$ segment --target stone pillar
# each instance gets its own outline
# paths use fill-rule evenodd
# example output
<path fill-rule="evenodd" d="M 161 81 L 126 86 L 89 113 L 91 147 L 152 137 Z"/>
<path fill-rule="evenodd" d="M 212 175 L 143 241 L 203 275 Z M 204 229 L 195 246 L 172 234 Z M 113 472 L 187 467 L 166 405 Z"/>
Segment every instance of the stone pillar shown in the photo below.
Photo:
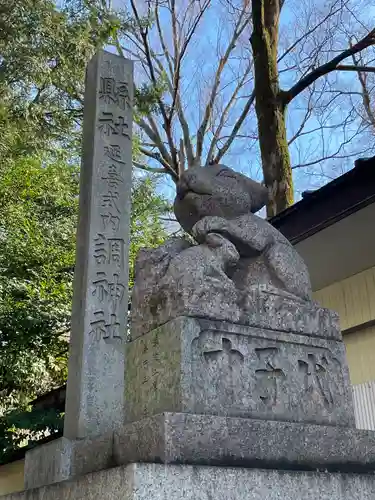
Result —
<path fill-rule="evenodd" d="M 71 439 L 97 436 L 111 430 L 123 421 L 123 401 L 124 341 L 126 332 L 128 291 L 128 257 L 132 171 L 132 123 L 133 73 L 132 62 L 102 50 L 90 62 L 87 69 L 85 100 L 83 149 L 81 179 L 79 222 L 77 236 L 77 250 L 67 391 L 64 436 Z"/>
<path fill-rule="evenodd" d="M 128 304 L 128 259 L 132 172 L 132 131 L 133 65 L 131 61 L 101 50 L 88 64 L 86 79 L 79 216 L 69 361 L 64 433 L 64 437 L 29 451 L 26 455 L 25 466 L 25 489 L 61 481 L 110 466 L 112 462 L 113 431 L 124 421 L 124 344 L 126 335 Z"/>

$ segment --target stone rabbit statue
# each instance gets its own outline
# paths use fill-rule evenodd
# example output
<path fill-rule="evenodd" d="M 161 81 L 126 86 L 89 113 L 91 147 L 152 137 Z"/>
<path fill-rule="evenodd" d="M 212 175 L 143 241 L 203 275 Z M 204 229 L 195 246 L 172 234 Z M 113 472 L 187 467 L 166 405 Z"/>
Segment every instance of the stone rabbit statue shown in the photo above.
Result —
<path fill-rule="evenodd" d="M 302 259 L 290 243 L 281 233 L 265 220 L 253 214 L 267 203 L 267 190 L 262 185 L 223 165 L 215 165 L 206 168 L 194 167 L 186 171 L 177 185 L 177 194 L 174 204 L 175 214 L 182 227 L 196 239 L 198 243 L 205 243 L 208 234 L 219 233 L 233 243 L 239 253 L 241 258 L 231 276 L 237 287 L 243 289 L 253 285 L 261 284 L 284 291 L 303 300 L 311 300 L 311 288 L 308 270 Z"/>
<path fill-rule="evenodd" d="M 208 167 L 192 167 L 184 173 L 177 185 L 177 194 L 174 204 L 174 209 L 177 219 L 186 232 L 193 236 L 198 244 L 194 245 L 181 238 L 168 241 L 158 249 L 140 250 L 135 267 L 135 282 L 132 294 L 132 335 L 137 336 L 179 315 L 204 317 L 242 323 L 259 321 L 250 317 L 258 307 L 254 302 L 260 296 L 308 304 L 311 300 L 311 288 L 308 272 L 304 262 L 289 242 L 269 222 L 253 214 L 267 203 L 267 190 L 263 186 L 223 165 L 215 165 Z"/>

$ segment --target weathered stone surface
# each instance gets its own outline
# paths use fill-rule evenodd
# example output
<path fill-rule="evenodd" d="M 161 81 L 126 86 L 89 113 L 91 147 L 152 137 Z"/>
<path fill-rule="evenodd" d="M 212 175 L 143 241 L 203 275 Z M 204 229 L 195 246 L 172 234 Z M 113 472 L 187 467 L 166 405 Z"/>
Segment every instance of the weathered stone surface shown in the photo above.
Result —
<path fill-rule="evenodd" d="M 157 464 L 133 464 L 125 467 L 120 467 L 87 475 L 76 480 L 19 493 L 3 496 L 4 500 L 126 500 L 166 500 L 182 498 L 186 500 L 308 500 L 373 500 L 375 493 L 375 476 L 371 474 L 337 474 L 318 472 L 276 471 L 253 469 L 213 467 L 199 467 L 179 465 L 169 466 Z"/>
<path fill-rule="evenodd" d="M 239 255 L 234 245 L 220 235 L 210 234 L 206 244 L 191 246 L 184 240 L 175 240 L 167 243 L 154 251 L 141 252 L 136 264 L 136 284 L 132 293 L 131 330 L 132 339 L 146 332 L 188 311 L 200 310 L 198 316 L 205 316 L 217 319 L 230 319 L 238 322 L 240 318 L 240 311 L 237 305 L 237 291 L 233 282 L 226 274 L 229 268 L 235 265 L 239 259 Z M 181 247 L 182 251 L 178 252 Z"/>
<path fill-rule="evenodd" d="M 25 489 L 29 489 L 78 477 L 86 473 L 101 470 L 113 466 L 113 433 L 108 433 L 98 437 L 79 440 L 70 440 L 66 438 L 60 438 L 30 450 L 26 453 L 25 462 Z"/>
<path fill-rule="evenodd" d="M 265 204 L 267 193 L 263 186 L 222 165 L 217 165 L 206 168 L 194 167 L 185 172 L 178 184 L 174 208 L 178 221 L 200 244 L 193 246 L 182 240 L 167 243 L 159 249 L 141 253 L 137 260 L 132 305 L 132 333 L 133 339 L 180 315 L 188 315 L 223 320 L 264 327 L 267 312 L 258 307 L 258 301 L 278 302 L 272 327 L 286 331 L 300 331 L 306 333 L 314 333 L 323 326 L 320 325 L 311 332 L 312 326 L 308 316 L 306 322 L 302 321 L 300 312 L 313 311 L 313 316 L 318 309 L 311 299 L 311 286 L 308 271 L 302 259 L 286 238 L 265 220 L 251 213 Z M 284 323 L 279 317 L 289 316 L 290 308 L 296 312 Z M 301 324 L 295 327 L 293 319 L 296 315 Z M 285 314 L 282 308 L 285 301 Z"/>
<path fill-rule="evenodd" d="M 375 471 L 375 432 L 340 427 L 265 420 L 200 415 L 166 413 L 124 425 L 123 429 L 115 432 L 114 449 L 116 464 L 124 464 L 138 461 L 171 464 L 183 464 L 254 467 L 282 470 L 324 470 L 346 472 Z"/>
<path fill-rule="evenodd" d="M 323 339 L 318 337 L 278 332 L 217 321 L 180 317 L 127 344 L 126 349 L 127 364 L 125 379 L 126 419 L 131 421 L 166 411 L 280 420 L 323 423 L 331 425 L 354 426 L 354 413 L 344 345 L 342 341 Z"/>
<path fill-rule="evenodd" d="M 85 475 L 71 481 L 65 481 L 50 485 L 32 489 L 4 496 L 1 500 L 126 500 L 137 497 L 133 496 L 134 482 L 134 475 L 137 470 L 138 473 L 138 466 L 134 464 L 129 466 L 109 469 Z"/>
<path fill-rule="evenodd" d="M 166 274 L 162 279 L 153 279 L 153 270 L 145 267 L 144 271 L 138 275 L 132 298 L 132 322 L 131 337 L 134 339 L 171 320 L 181 316 L 187 316 L 205 318 L 212 320 L 226 321 L 245 325 L 276 330 L 284 332 L 294 332 L 319 336 L 326 338 L 341 338 L 337 313 L 321 307 L 315 302 L 302 301 L 280 290 L 257 286 L 244 290 L 238 289 L 232 280 L 222 275 L 220 279 L 202 272 L 195 272 L 191 269 L 185 271 L 178 280 Z M 175 259 L 182 272 L 184 268 L 184 258 L 183 253 Z M 197 251 L 197 262 L 202 252 Z M 240 260 L 238 272 L 242 265 Z"/>
<path fill-rule="evenodd" d="M 110 431 L 123 421 L 123 373 L 124 361 L 123 346 L 127 320 L 128 257 L 132 171 L 132 121 L 133 75 L 132 62 L 105 51 L 100 51 L 89 63 L 87 70 L 84 117 L 79 220 L 77 236 L 77 254 L 75 270 L 73 308 L 64 429 L 64 436 L 73 439 L 99 435 Z"/>
<path fill-rule="evenodd" d="M 199 243 L 204 242 L 210 233 L 217 233 L 221 234 L 234 243 L 241 256 L 241 266 L 238 273 L 233 273 L 232 278 L 238 288 L 244 290 L 260 284 L 268 287 L 282 290 L 297 298 L 307 301 L 311 301 L 311 285 L 307 268 L 299 254 L 282 234 L 265 220 L 251 213 L 246 213 L 235 218 L 229 219 L 213 216 L 202 217 L 193 228 L 192 233 Z"/>
<path fill-rule="evenodd" d="M 212 165 L 207 168 L 198 167 L 190 168 L 183 173 L 177 186 L 177 194 L 174 204 L 174 210 L 177 218 L 183 228 L 190 233 L 193 227 L 203 216 L 216 216 L 226 218 L 232 218 L 250 212 L 254 213 L 261 209 L 266 204 L 268 197 L 267 189 L 262 185 L 239 173 L 223 165 Z"/>
<path fill-rule="evenodd" d="M 215 165 L 207 168 L 195 167 L 184 172 L 177 186 L 177 194 L 174 206 L 176 216 L 183 228 L 194 236 L 199 243 L 205 242 L 206 236 L 210 233 L 220 233 L 235 244 L 242 258 L 256 259 L 258 271 L 262 267 L 262 275 L 253 275 L 254 268 L 250 270 L 247 280 L 253 276 L 253 284 L 263 283 L 280 288 L 304 300 L 311 300 L 311 287 L 307 269 L 302 259 L 286 238 L 265 220 L 252 214 L 266 204 L 267 194 L 265 187 L 223 165 Z"/>

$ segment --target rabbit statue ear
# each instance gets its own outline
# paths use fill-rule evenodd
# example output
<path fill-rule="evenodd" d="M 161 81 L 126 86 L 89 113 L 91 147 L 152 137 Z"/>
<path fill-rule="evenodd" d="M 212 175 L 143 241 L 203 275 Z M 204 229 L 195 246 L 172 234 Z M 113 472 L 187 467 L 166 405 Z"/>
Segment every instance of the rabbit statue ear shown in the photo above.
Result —
<path fill-rule="evenodd" d="M 250 194 L 251 198 L 251 213 L 255 213 L 265 206 L 269 200 L 268 189 L 263 185 L 243 175 L 244 179 L 244 183 L 246 184 L 246 191 Z"/>
<path fill-rule="evenodd" d="M 219 164 L 214 166 L 218 171 L 225 170 L 230 171 L 234 177 L 236 177 L 246 186 L 246 190 L 249 194 L 251 199 L 251 212 L 255 213 L 265 206 L 267 204 L 269 197 L 268 190 L 264 184 L 259 183 L 240 173 L 236 172 L 229 167 Z"/>

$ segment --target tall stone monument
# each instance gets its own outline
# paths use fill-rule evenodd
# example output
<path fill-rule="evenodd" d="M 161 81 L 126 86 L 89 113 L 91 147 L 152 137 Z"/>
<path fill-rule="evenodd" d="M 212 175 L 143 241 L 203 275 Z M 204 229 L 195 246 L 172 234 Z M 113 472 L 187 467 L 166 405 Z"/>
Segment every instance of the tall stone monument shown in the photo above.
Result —
<path fill-rule="evenodd" d="M 77 252 L 74 290 L 64 436 L 70 439 L 97 436 L 111 430 L 123 422 L 123 391 L 124 343 L 127 324 L 128 282 L 128 258 L 132 172 L 132 103 L 133 71 L 131 62 L 108 52 L 100 52 L 90 62 L 87 69 L 85 98 L 79 220 L 77 236 Z"/>
<path fill-rule="evenodd" d="M 108 426 L 91 412 L 107 398 L 102 392 L 110 390 L 107 383 L 86 383 L 95 372 L 106 375 L 90 345 L 119 347 L 110 320 L 104 319 L 106 312 L 120 322 L 121 294 L 114 294 L 114 303 L 107 281 L 102 296 L 95 283 L 118 274 L 117 284 L 124 278 L 115 264 L 108 261 L 111 251 L 107 245 L 115 236 L 98 225 L 97 211 L 92 211 L 95 230 L 86 245 L 87 266 L 75 295 L 83 301 L 75 313 L 81 325 L 81 341 L 86 338 L 87 354 L 78 358 L 93 361 L 74 363 L 74 343 L 70 370 L 79 370 L 75 376 L 76 392 L 70 384 L 71 397 L 77 402 L 67 404 L 73 424 L 67 419 L 68 435 L 82 439 L 64 439 L 54 444 L 54 456 L 43 446 L 28 455 L 37 462 L 37 468 L 29 467 L 29 486 L 41 486 L 23 493 L 7 496 L 6 500 L 82 499 L 135 500 L 161 499 L 210 500 L 316 500 L 369 500 L 375 497 L 375 432 L 355 430 L 352 398 L 345 352 L 336 314 L 321 307 L 312 300 L 309 274 L 303 261 L 287 240 L 267 222 L 253 214 L 267 202 L 267 192 L 262 186 L 222 165 L 207 168 L 193 167 L 183 174 L 177 186 L 175 213 L 182 226 L 196 240 L 174 239 L 156 249 L 141 251 L 137 259 L 135 282 L 132 296 L 131 341 L 125 345 L 124 408 L 121 427 L 111 413 L 115 407 L 112 392 L 102 416 L 109 414 Z M 123 358 L 108 348 L 110 362 L 118 365 L 109 367 L 110 380 L 122 383 Z M 103 208 L 101 190 L 93 199 L 93 207 Z M 101 262 L 96 262 L 96 243 L 100 241 Z M 50 460 L 55 459 L 60 474 L 50 470 Z M 95 398 L 86 397 L 85 388 L 94 388 Z M 74 423 L 74 417 L 83 418 L 83 423 Z M 66 452 L 55 454 L 58 446 Z"/>
<path fill-rule="evenodd" d="M 133 65 L 131 61 L 101 50 L 87 66 L 84 111 L 82 164 L 80 178 L 80 195 L 75 274 L 66 402 L 63 438 L 29 452 L 26 458 L 25 483 L 28 488 L 68 478 L 87 468 L 93 470 L 108 465 L 111 454 L 110 450 L 113 430 L 119 427 L 124 421 L 124 347 L 127 327 L 128 299 L 128 260 L 132 171 L 132 117 L 133 95 Z"/>

